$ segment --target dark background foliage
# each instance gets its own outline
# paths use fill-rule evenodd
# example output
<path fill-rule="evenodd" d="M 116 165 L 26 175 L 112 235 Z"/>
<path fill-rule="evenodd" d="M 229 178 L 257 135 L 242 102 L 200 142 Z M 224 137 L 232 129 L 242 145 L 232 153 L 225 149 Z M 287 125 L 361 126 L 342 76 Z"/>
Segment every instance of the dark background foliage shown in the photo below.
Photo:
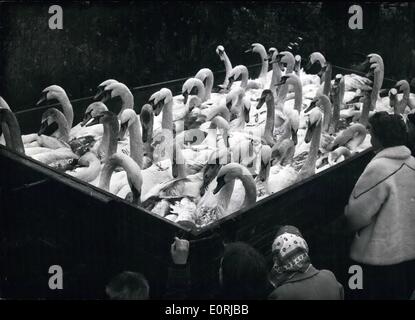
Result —
<path fill-rule="evenodd" d="M 259 63 L 258 56 L 243 53 L 253 42 L 260 42 L 266 47 L 274 46 L 282 50 L 298 36 L 304 37 L 303 58 L 315 51 L 322 51 L 332 63 L 342 66 L 349 66 L 355 62 L 353 52 L 369 53 L 376 52 L 384 57 L 386 77 L 412 80 L 415 76 L 415 3 L 361 3 L 363 10 L 363 30 L 349 30 L 348 25 L 349 15 L 348 10 L 352 2 L 297 3 L 212 1 L 208 2 L 182 1 L 158 2 L 114 2 L 84 1 L 73 3 L 63 2 L 63 30 L 49 30 L 48 25 L 48 8 L 52 3 L 40 2 L 0 3 L 0 95 L 6 99 L 14 110 L 32 106 L 43 88 L 51 84 L 58 84 L 65 88 L 71 99 L 92 95 L 98 83 L 108 78 L 114 78 L 125 83 L 131 87 L 193 75 L 203 66 L 220 71 L 224 66 L 214 51 L 218 44 L 224 45 L 233 65 Z"/>

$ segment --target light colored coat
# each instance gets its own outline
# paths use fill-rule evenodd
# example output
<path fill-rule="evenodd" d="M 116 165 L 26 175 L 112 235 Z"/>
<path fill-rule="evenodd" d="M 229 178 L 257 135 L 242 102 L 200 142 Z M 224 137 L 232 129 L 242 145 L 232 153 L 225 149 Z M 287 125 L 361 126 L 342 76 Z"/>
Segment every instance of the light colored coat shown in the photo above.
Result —
<path fill-rule="evenodd" d="M 350 252 L 350 257 L 357 262 L 372 265 L 391 265 L 406 261 L 415 259 L 415 158 L 411 156 L 410 150 L 404 146 L 398 146 L 384 149 L 377 154 L 368 165 L 356 184 L 345 209 L 345 214 L 351 227 L 356 233 Z"/>

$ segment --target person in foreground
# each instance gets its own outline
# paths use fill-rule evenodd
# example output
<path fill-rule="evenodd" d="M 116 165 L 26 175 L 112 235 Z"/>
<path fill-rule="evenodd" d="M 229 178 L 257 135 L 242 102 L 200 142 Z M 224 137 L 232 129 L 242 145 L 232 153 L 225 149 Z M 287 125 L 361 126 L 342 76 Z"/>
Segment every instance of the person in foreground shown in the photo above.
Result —
<path fill-rule="evenodd" d="M 327 270 L 317 270 L 311 263 L 308 253 L 309 249 L 299 230 L 292 226 L 285 226 L 280 228 L 272 245 L 272 251 L 274 264 L 270 274 L 270 279 L 275 288 L 267 298 L 271 300 L 342 300 L 344 297 L 344 291 L 343 287 L 336 279 L 333 273 Z"/>
<path fill-rule="evenodd" d="M 347 293 L 350 299 L 409 299 L 415 287 L 415 158 L 411 155 L 411 151 L 405 146 L 407 139 L 406 125 L 399 115 L 391 115 L 385 112 L 378 112 L 369 119 L 369 130 L 371 134 L 371 142 L 376 155 L 367 166 L 357 182 L 350 196 L 348 204 L 345 209 L 345 216 L 351 230 L 355 235 L 350 251 L 351 263 L 362 267 L 363 289 L 351 290 Z"/>

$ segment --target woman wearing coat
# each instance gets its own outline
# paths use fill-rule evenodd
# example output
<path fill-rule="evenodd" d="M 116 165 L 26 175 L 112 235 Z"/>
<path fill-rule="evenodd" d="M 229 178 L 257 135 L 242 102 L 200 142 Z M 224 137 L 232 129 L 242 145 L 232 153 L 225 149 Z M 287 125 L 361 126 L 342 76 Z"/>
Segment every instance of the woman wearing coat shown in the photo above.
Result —
<path fill-rule="evenodd" d="M 385 112 L 378 112 L 369 119 L 369 129 L 372 138 L 371 142 L 377 154 L 367 166 L 355 186 L 345 209 L 345 215 L 351 230 L 355 234 L 350 251 L 351 263 L 362 267 L 363 289 L 350 290 L 351 299 L 408 299 L 415 287 L 415 158 L 411 155 L 411 151 L 405 146 L 407 139 L 406 125 L 399 115 L 391 115 Z"/>

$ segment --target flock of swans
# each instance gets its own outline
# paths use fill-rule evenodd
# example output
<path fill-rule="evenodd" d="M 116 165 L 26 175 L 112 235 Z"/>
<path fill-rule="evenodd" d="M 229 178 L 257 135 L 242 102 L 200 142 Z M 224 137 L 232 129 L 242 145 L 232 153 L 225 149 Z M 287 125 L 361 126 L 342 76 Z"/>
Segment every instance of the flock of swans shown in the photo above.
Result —
<path fill-rule="evenodd" d="M 224 47 L 219 45 L 215 51 L 224 64 L 226 73 L 224 82 L 214 87 L 214 75 L 210 69 L 204 67 L 182 85 L 182 94 L 174 96 L 169 88 L 163 88 L 153 94 L 137 115 L 134 109 L 134 96 L 126 85 L 113 79 L 106 80 L 98 86 L 95 102 L 87 106 L 82 123 L 75 124 L 72 106 L 64 89 L 56 85 L 45 88 L 38 104 L 56 98 L 62 109 L 50 108 L 43 112 L 39 133 L 22 135 L 16 117 L 4 99 L 0 97 L 1 143 L 18 152 L 125 199 L 162 217 L 178 223 L 186 221 L 202 227 L 283 189 L 370 147 L 370 137 L 366 129 L 368 119 L 373 112 L 382 111 L 401 114 L 404 118 L 415 110 L 415 101 L 407 81 L 401 80 L 385 95 L 381 89 L 384 75 L 383 59 L 377 54 L 369 54 L 363 64 L 368 72 L 366 77 L 350 74 L 332 76 L 332 66 L 320 52 L 310 54 L 306 71 L 301 66 L 301 57 L 289 51 L 280 52 L 275 48 L 266 49 L 260 43 L 254 43 L 248 51 L 257 54 L 261 60 L 261 71 L 258 78 L 250 78 L 247 66 L 239 65 L 233 67 Z M 105 103 L 116 96 L 122 100 L 122 107 L 118 114 L 109 111 Z"/>

